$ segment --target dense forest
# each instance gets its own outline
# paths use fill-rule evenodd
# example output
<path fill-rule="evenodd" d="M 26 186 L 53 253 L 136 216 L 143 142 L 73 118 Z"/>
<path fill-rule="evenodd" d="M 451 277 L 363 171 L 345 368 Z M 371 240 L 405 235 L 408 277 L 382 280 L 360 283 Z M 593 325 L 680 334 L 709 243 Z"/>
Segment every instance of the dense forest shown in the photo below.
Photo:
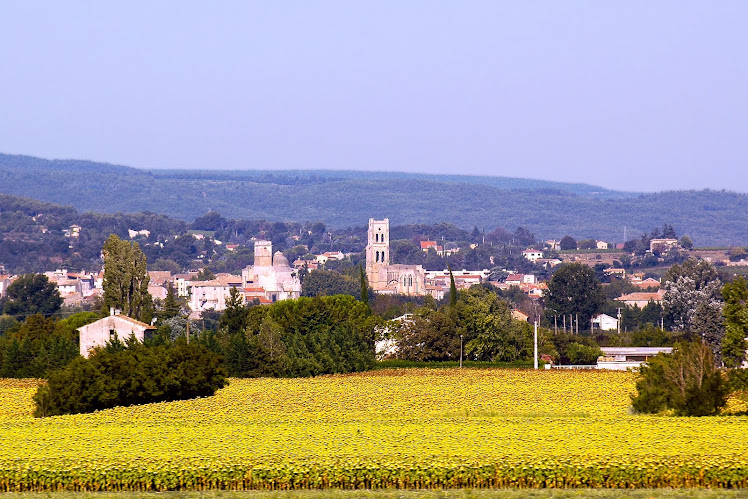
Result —
<path fill-rule="evenodd" d="M 389 218 L 393 224 L 432 224 L 448 221 L 459 227 L 478 227 L 489 232 L 498 227 L 525 227 L 540 239 L 559 238 L 567 233 L 578 239 L 593 238 L 622 243 L 625 226 L 629 235 L 640 234 L 667 221 L 681 234 L 689 234 L 698 246 L 744 245 L 748 238 L 748 195 L 723 191 L 689 191 L 646 194 L 617 192 L 587 185 L 492 177 L 450 176 L 339 171 L 275 171 L 259 170 L 235 172 L 209 171 L 169 171 L 147 170 L 82 161 L 53 161 L 23 156 L 0 155 L 0 191 L 7 194 L 30 196 L 46 201 L 70 205 L 81 211 L 165 213 L 187 223 L 213 210 L 228 218 L 275 221 L 320 221 L 332 228 L 361 227 L 370 217 Z M 642 183 L 643 191 L 657 187 Z"/>

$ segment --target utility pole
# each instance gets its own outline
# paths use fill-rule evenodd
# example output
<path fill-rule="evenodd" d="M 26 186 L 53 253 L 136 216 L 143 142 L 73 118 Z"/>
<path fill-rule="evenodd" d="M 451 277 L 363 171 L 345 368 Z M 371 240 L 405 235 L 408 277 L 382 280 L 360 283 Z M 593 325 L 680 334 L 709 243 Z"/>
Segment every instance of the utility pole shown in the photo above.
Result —
<path fill-rule="evenodd" d="M 463 350 L 463 336 L 461 333 L 460 338 L 460 360 L 459 365 L 460 369 L 462 368 Z"/>
<path fill-rule="evenodd" d="M 186 326 L 186 339 L 188 344 L 189 344 L 190 336 L 189 331 L 190 325 L 190 321 L 188 316 Z"/>
<path fill-rule="evenodd" d="M 537 370 L 538 368 L 538 323 L 539 322 L 535 321 L 534 326 L 534 369 Z"/>
<path fill-rule="evenodd" d="M 579 327 L 578 314 L 579 313 L 575 314 L 576 324 L 576 333 L 578 336 L 579 332 Z"/>
<path fill-rule="evenodd" d="M 566 318 L 565 314 L 562 316 L 563 320 L 563 328 L 565 333 L 567 332 L 566 327 Z"/>
<path fill-rule="evenodd" d="M 554 334 L 557 335 L 558 329 L 557 318 L 557 314 L 554 314 Z"/>
<path fill-rule="evenodd" d="M 621 307 L 617 308 L 617 314 L 618 324 L 617 322 L 618 329 L 618 333 L 620 336 L 621 332 L 621 316 L 622 318 L 621 311 Z"/>

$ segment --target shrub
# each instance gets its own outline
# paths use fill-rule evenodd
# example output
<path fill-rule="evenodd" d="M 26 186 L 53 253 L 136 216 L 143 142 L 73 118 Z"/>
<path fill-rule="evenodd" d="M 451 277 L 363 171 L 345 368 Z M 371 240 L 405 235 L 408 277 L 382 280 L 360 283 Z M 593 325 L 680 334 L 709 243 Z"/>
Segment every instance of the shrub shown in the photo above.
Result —
<path fill-rule="evenodd" d="M 716 414 L 726 404 L 728 389 L 721 372 L 715 367 L 713 355 L 711 349 L 701 342 L 677 343 L 671 355 L 662 353 L 650 359 L 647 365 L 642 366 L 636 385 L 637 394 L 632 396 L 632 405 L 636 411 L 644 413 L 656 413 L 666 409 L 672 409 L 677 416 L 703 416 Z"/>
<path fill-rule="evenodd" d="M 34 397 L 36 407 L 35 416 L 40 417 L 65 414 L 83 413 L 120 406 L 187 399 L 196 397 L 213 395 L 216 390 L 226 385 L 225 371 L 220 365 L 220 358 L 205 347 L 195 342 L 180 341 L 174 344 L 147 347 L 135 342 L 128 342 L 128 348 L 99 349 L 88 359 L 79 357 L 65 367 L 51 373 L 46 384 L 40 386 Z"/>
<path fill-rule="evenodd" d="M 602 352 L 599 347 L 586 345 L 576 342 L 571 342 L 566 349 L 566 354 L 571 364 L 584 365 L 595 364 L 599 356 L 601 356 Z"/>

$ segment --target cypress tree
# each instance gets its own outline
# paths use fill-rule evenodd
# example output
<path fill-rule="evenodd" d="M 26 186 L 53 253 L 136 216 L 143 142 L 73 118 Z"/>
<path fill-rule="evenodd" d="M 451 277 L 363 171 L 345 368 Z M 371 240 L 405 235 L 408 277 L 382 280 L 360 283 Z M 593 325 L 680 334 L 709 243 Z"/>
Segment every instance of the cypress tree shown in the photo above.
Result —
<path fill-rule="evenodd" d="M 362 265 L 359 264 L 360 275 L 361 287 L 361 300 L 365 305 L 369 306 L 368 287 L 368 282 Z"/>
<path fill-rule="evenodd" d="M 455 282 L 450 265 L 448 265 L 449 272 L 450 278 L 450 302 L 449 300 L 450 307 L 454 307 L 457 302 L 457 291 Z"/>

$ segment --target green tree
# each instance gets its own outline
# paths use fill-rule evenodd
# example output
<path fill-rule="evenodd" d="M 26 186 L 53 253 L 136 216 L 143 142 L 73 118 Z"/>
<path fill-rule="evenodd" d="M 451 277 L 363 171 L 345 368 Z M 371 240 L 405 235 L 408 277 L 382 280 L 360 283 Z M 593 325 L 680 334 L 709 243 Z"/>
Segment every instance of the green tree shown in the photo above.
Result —
<path fill-rule="evenodd" d="M 220 364 L 220 358 L 198 342 L 187 343 L 183 340 L 173 344 L 154 346 L 144 346 L 136 341 L 127 343 L 126 348 L 110 350 L 99 349 L 87 359 L 78 357 L 65 367 L 49 374 L 47 385 L 41 385 L 34 396 L 37 417 L 88 412 L 117 406 L 179 400 L 212 395 L 227 383 L 224 369 Z"/>
<path fill-rule="evenodd" d="M 739 367 L 745 359 L 748 345 L 745 339 L 748 335 L 748 282 L 744 277 L 740 276 L 731 283 L 725 284 L 722 290 L 724 305 L 723 309 L 725 333 L 722 343 L 722 354 L 724 363 L 729 367 Z"/>
<path fill-rule="evenodd" d="M 577 313 L 579 324 L 588 325 L 593 315 L 599 312 L 606 300 L 600 283 L 596 278 L 594 270 L 580 263 L 563 264 L 556 270 L 548 284 L 548 291 L 546 295 L 546 311 L 551 321 L 554 315 L 573 315 L 576 319 Z"/>
<path fill-rule="evenodd" d="M 675 264 L 662 276 L 665 290 L 663 301 L 666 313 L 670 316 L 676 330 L 690 330 L 693 325 L 693 319 L 699 305 L 703 303 L 712 308 L 721 307 L 721 293 L 722 285 L 715 267 L 711 263 L 701 260 L 690 258 L 680 265 Z"/>
<path fill-rule="evenodd" d="M 560 244 L 560 250 L 573 250 L 577 249 L 577 242 L 572 236 L 566 235 L 561 239 Z"/>
<path fill-rule="evenodd" d="M 359 269 L 361 285 L 360 298 L 362 302 L 368 306 L 369 304 L 369 289 L 368 282 L 363 266 L 359 263 Z"/>
<path fill-rule="evenodd" d="M 219 322 L 220 327 L 225 330 L 230 334 L 236 334 L 244 331 L 247 326 L 247 321 L 250 308 L 244 304 L 244 300 L 240 291 L 235 288 L 230 288 L 229 297 L 226 298 L 226 308 L 224 312 L 221 316 Z"/>
<path fill-rule="evenodd" d="M 457 315 L 458 332 L 464 336 L 466 353 L 468 358 L 480 361 L 499 361 L 510 362 L 521 359 L 529 359 L 532 355 L 532 328 L 530 324 L 513 319 L 510 306 L 493 291 L 481 286 L 474 286 L 460 293 L 460 300 L 457 306 Z"/>
<path fill-rule="evenodd" d="M 595 364 L 599 356 L 601 356 L 602 352 L 599 347 L 587 345 L 577 342 L 571 342 L 567 347 L 565 353 L 569 360 L 570 364 L 579 365 L 588 365 Z"/>
<path fill-rule="evenodd" d="M 59 311 L 63 302 L 56 285 L 52 283 L 42 274 L 25 274 L 16 279 L 7 289 L 7 301 L 3 312 L 19 319 L 36 314 L 41 314 L 48 317 L 53 315 Z"/>
<path fill-rule="evenodd" d="M 320 296 L 329 296 L 343 294 L 359 297 L 361 290 L 361 283 L 356 279 L 332 270 L 323 270 L 319 269 L 311 272 L 304 278 L 302 285 L 302 295 L 307 297 Z"/>
<path fill-rule="evenodd" d="M 149 277 L 146 270 L 146 259 L 137 242 L 130 243 L 122 240 L 112 233 L 103 246 L 102 252 L 104 259 L 104 278 L 103 285 L 105 306 L 109 308 L 113 307 L 121 310 L 124 315 L 143 321 L 150 321 L 146 314 L 152 300 L 148 290 Z"/>
<path fill-rule="evenodd" d="M 693 242 L 692 240 L 689 236 L 685 235 L 681 238 L 680 242 L 680 246 L 685 249 L 690 251 L 693 247 Z"/>
<path fill-rule="evenodd" d="M 448 266 L 449 273 L 450 279 L 450 290 L 449 301 L 450 307 L 454 307 L 457 304 L 458 294 L 454 278 L 451 267 L 452 266 Z"/>
<path fill-rule="evenodd" d="M 455 324 L 450 315 L 439 311 L 434 311 L 422 316 L 418 315 L 412 320 L 403 322 L 397 333 L 398 339 L 398 358 L 415 361 L 439 361 L 454 360 L 459 358 L 460 339 Z"/>
<path fill-rule="evenodd" d="M 167 289 L 167 294 L 163 302 L 161 311 L 158 317 L 162 320 L 168 319 L 179 316 L 181 313 L 181 304 L 173 284 L 170 282 Z"/>
<path fill-rule="evenodd" d="M 676 344 L 672 354 L 658 354 L 642 366 L 636 385 L 636 394 L 632 395 L 632 405 L 636 411 L 644 413 L 656 413 L 666 409 L 673 410 L 677 416 L 704 416 L 717 414 L 726 403 L 728 390 L 721 373 L 715 366 L 711 348 L 699 341 Z"/>

